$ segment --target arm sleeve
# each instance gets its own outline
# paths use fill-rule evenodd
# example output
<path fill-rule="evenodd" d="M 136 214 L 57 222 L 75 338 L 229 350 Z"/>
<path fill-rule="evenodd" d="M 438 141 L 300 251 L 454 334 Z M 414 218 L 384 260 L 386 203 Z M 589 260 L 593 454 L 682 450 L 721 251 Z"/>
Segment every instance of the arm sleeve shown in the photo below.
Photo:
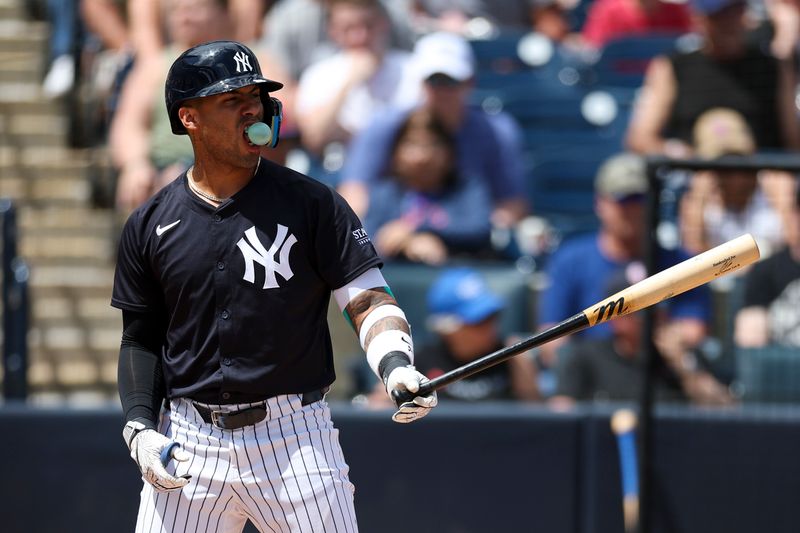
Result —
<path fill-rule="evenodd" d="M 141 313 L 130 311 L 123 311 L 123 329 L 118 368 L 118 382 L 119 394 L 126 421 L 136 420 L 143 423 L 147 427 L 155 429 L 157 425 L 160 411 L 165 395 L 165 386 L 161 364 L 161 352 L 165 337 L 165 321 L 157 315 L 149 313 Z"/>

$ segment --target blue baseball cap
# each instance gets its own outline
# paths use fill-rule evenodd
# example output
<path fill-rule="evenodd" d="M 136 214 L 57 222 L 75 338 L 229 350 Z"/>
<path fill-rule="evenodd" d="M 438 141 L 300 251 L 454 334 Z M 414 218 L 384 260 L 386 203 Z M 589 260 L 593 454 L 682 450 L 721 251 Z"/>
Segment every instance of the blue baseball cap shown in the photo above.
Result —
<path fill-rule="evenodd" d="M 463 267 L 447 269 L 436 279 L 428 292 L 427 300 L 429 312 L 429 324 L 432 329 L 438 330 L 456 327 L 466 324 L 477 324 L 503 309 L 505 305 L 504 301 L 489 288 L 483 276 L 475 269 Z"/>

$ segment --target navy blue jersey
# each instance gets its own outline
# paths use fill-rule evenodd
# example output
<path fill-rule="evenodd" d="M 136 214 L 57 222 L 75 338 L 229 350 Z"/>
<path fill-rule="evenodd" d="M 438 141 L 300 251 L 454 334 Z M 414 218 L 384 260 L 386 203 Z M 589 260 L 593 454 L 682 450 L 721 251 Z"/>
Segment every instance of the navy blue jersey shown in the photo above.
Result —
<path fill-rule="evenodd" d="M 163 315 L 168 322 L 162 358 L 168 398 L 185 397 L 212 403 L 236 403 L 259 400 L 279 394 L 302 393 L 326 386 L 334 381 L 333 354 L 327 322 L 327 308 L 332 292 L 381 262 L 360 222 L 345 201 L 332 189 L 308 177 L 262 159 L 258 172 L 247 186 L 217 208 L 199 199 L 189 188 L 185 172 L 130 215 L 122 233 L 111 305 L 124 310 Z"/>

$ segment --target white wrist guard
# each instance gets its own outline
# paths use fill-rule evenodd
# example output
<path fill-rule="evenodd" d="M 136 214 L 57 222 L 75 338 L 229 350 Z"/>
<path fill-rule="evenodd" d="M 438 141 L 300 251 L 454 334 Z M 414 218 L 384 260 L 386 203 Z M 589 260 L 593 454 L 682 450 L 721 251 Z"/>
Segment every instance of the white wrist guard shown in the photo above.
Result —
<path fill-rule="evenodd" d="M 367 351 L 367 360 L 369 365 L 378 377 L 383 381 L 384 377 L 381 372 L 381 362 L 387 355 L 394 354 L 400 356 L 405 356 L 409 360 L 404 364 L 413 364 L 414 359 L 413 346 L 413 342 L 409 334 L 399 330 L 390 330 L 380 333 L 370 341 Z"/>

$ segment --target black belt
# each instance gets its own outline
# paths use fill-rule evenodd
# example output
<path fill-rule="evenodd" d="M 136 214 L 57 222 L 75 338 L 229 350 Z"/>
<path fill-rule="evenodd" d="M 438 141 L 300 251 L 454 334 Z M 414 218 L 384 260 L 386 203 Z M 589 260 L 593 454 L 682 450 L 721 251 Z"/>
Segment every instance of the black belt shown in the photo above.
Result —
<path fill-rule="evenodd" d="M 236 411 L 229 412 L 213 410 L 193 401 L 192 404 L 204 422 L 212 424 L 220 429 L 233 430 L 258 423 L 265 419 L 268 413 L 267 401 Z M 327 387 L 302 394 L 301 405 L 305 406 L 322 400 L 327 391 Z"/>

